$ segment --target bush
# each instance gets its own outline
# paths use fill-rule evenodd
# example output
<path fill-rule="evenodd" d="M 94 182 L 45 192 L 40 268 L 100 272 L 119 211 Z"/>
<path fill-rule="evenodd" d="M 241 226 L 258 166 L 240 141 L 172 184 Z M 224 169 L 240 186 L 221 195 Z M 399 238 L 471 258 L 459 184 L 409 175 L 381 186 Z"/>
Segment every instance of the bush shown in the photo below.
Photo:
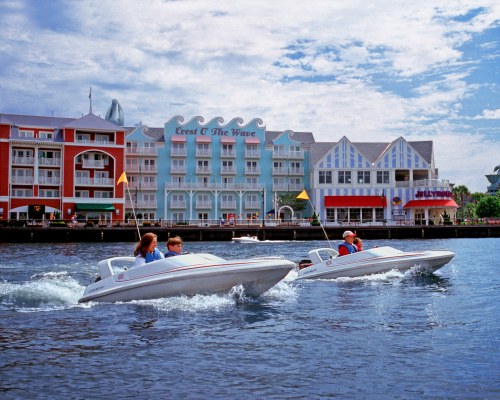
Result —
<path fill-rule="evenodd" d="M 144 221 L 142 225 L 145 227 L 151 227 L 152 225 L 151 221 Z"/>

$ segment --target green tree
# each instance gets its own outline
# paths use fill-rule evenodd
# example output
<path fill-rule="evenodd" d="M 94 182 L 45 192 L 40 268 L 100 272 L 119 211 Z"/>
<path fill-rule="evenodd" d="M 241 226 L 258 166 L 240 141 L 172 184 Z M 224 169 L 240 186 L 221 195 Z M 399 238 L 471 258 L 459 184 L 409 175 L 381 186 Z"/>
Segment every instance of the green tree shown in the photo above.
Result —
<path fill-rule="evenodd" d="M 476 208 L 476 213 L 479 218 L 500 217 L 500 198 L 496 196 L 485 196 L 477 203 Z"/>
<path fill-rule="evenodd" d="M 287 193 L 283 193 L 278 195 L 278 201 L 280 206 L 287 205 L 291 207 L 294 211 L 301 211 L 305 209 L 307 205 L 307 200 L 298 199 L 296 198 L 299 193 L 293 193 L 289 192 Z"/>
<path fill-rule="evenodd" d="M 453 188 L 452 191 L 454 199 L 459 206 L 458 212 L 457 213 L 457 217 L 461 219 L 463 219 L 465 214 L 464 211 L 465 211 L 465 207 L 466 201 L 470 195 L 470 192 L 466 185 L 458 185 Z"/>

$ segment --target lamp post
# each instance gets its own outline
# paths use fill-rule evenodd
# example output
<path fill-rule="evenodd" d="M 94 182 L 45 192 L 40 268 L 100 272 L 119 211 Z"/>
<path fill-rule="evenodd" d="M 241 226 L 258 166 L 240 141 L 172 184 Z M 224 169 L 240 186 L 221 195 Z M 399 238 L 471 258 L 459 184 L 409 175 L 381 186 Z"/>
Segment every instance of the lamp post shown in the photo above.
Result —
<path fill-rule="evenodd" d="M 265 227 L 265 203 L 264 199 L 265 189 L 262 189 L 262 227 Z"/>

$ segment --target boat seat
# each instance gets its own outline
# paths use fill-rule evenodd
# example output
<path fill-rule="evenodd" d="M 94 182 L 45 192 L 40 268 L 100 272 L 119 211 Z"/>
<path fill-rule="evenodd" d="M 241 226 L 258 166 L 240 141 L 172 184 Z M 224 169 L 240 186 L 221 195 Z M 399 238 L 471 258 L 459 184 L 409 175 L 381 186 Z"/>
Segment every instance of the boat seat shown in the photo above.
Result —
<path fill-rule="evenodd" d="M 316 249 L 309 251 L 308 255 L 309 254 L 312 264 L 316 264 L 321 263 L 329 259 L 331 259 L 336 258 L 339 254 L 337 251 L 331 248 L 319 248 L 321 249 Z"/>
<path fill-rule="evenodd" d="M 107 260 L 101 260 L 98 264 L 98 266 L 100 274 L 101 279 L 104 279 L 108 277 L 113 275 L 113 270 L 109 261 L 109 259 L 105 259 Z"/>

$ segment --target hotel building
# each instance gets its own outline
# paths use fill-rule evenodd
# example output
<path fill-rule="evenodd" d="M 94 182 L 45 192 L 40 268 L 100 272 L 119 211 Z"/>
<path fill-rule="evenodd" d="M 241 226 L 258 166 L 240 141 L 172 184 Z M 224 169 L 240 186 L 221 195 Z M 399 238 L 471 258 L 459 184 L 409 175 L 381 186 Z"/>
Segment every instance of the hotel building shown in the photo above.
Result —
<path fill-rule="evenodd" d="M 321 221 L 329 225 L 441 224 L 445 212 L 453 219 L 458 205 L 453 201 L 450 182 L 439 178 L 434 162 L 433 141 L 407 141 L 401 137 L 392 142 L 358 143 L 344 137 L 338 142 L 315 142 L 312 132 L 266 131 L 262 121 L 255 119 L 245 124 L 238 117 L 225 124 L 223 118 L 215 118 L 205 123 L 200 116 L 185 122 L 181 116 L 172 117 L 161 129 L 141 125 L 127 129 L 90 113 L 78 119 L 7 114 L 0 114 L 0 220 L 33 220 L 46 219 L 55 214 L 66 220 L 76 213 L 80 220 L 93 220 L 105 224 L 126 219 L 135 213 L 138 219 L 174 223 L 212 224 L 220 221 L 275 224 L 278 219 L 294 220 L 307 225 L 303 219 L 313 215 L 312 207 L 297 211 L 277 202 L 279 195 L 289 193 L 296 195 L 305 188 Z M 124 170 L 127 176 L 129 185 L 115 184 Z"/>

